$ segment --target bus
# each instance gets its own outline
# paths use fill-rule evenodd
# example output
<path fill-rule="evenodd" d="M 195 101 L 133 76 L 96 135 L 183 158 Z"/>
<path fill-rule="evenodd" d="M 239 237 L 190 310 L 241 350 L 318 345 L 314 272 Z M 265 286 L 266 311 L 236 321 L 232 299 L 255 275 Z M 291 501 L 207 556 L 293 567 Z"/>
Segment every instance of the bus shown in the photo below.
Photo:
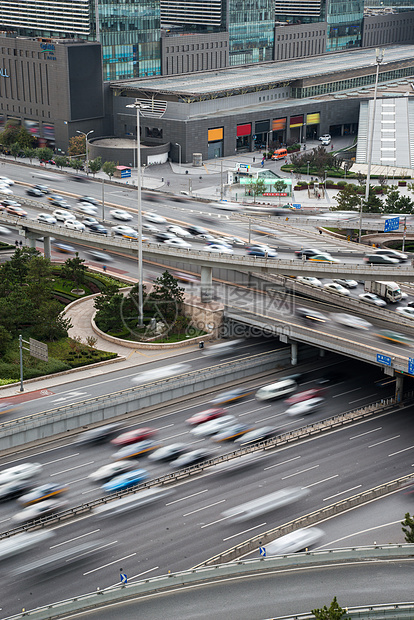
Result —
<path fill-rule="evenodd" d="M 282 159 L 287 157 L 288 153 L 286 148 L 281 148 L 276 150 L 275 150 L 272 156 L 272 160 L 277 160 Z"/>

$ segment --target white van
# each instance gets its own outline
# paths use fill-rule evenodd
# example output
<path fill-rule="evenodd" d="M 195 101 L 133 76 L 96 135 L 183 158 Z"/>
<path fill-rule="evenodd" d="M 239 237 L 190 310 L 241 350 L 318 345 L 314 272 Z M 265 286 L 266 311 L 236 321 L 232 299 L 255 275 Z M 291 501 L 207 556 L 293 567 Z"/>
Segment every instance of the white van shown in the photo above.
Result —
<path fill-rule="evenodd" d="M 284 379 L 267 386 L 260 388 L 256 393 L 256 399 L 260 401 L 270 400 L 284 397 L 291 394 L 296 391 L 297 387 L 298 387 L 296 381 L 293 379 Z"/>

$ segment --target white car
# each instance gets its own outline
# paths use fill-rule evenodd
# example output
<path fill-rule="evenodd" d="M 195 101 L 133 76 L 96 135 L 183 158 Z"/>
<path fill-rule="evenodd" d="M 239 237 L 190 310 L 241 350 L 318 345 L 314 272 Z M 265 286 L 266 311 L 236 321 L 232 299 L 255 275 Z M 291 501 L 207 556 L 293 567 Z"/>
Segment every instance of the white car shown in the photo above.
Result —
<path fill-rule="evenodd" d="M 163 242 L 165 244 L 170 246 L 182 248 L 187 249 L 191 249 L 192 245 L 183 239 L 177 237 L 177 238 L 168 239 Z"/>
<path fill-rule="evenodd" d="M 191 233 L 188 232 L 188 231 L 181 227 L 177 225 L 170 225 L 168 226 L 167 227 L 167 231 L 172 233 L 179 237 L 183 237 L 185 238 L 192 237 Z"/>
<path fill-rule="evenodd" d="M 218 203 L 210 203 L 210 205 L 209 206 L 217 209 L 229 211 L 239 211 L 243 208 L 242 205 L 236 203 L 226 202 L 220 202 Z"/>
<path fill-rule="evenodd" d="M 414 308 L 412 307 L 400 307 L 396 309 L 396 312 L 400 315 L 407 318 L 411 318 L 414 319 Z"/>
<path fill-rule="evenodd" d="M 112 232 L 116 235 L 124 236 L 125 235 L 132 234 L 137 236 L 138 232 L 133 228 L 129 226 L 125 225 L 119 225 L 112 227 Z"/>
<path fill-rule="evenodd" d="M 56 224 L 57 222 L 56 218 L 52 215 L 48 213 L 39 213 L 36 218 L 37 221 L 42 223 L 51 224 Z"/>
<path fill-rule="evenodd" d="M 319 279 L 315 277 L 305 276 L 297 276 L 296 279 L 298 282 L 314 286 L 321 287 L 323 286 L 322 282 Z"/>
<path fill-rule="evenodd" d="M 136 463 L 126 460 L 121 460 L 115 462 L 104 465 L 88 475 L 88 478 L 94 481 L 106 481 L 116 476 L 131 470 L 136 467 Z"/>
<path fill-rule="evenodd" d="M 37 463 L 26 462 L 16 466 L 7 469 L 0 472 L 0 485 L 5 484 L 12 481 L 22 480 L 26 480 L 36 475 L 41 472 L 43 468 L 41 464 Z"/>
<path fill-rule="evenodd" d="M 294 553 L 308 548 L 319 541 L 323 537 L 324 533 L 320 528 L 313 527 L 311 528 L 302 528 L 289 533 L 269 543 L 266 543 L 266 554 L 270 556 Z"/>
<path fill-rule="evenodd" d="M 91 215 L 93 216 L 98 214 L 98 207 L 86 202 L 81 202 L 76 205 L 76 210 L 81 212 L 87 215 Z"/>
<path fill-rule="evenodd" d="M 15 182 L 9 178 L 4 176 L 0 176 L 0 184 L 11 186 L 15 184 Z"/>
<path fill-rule="evenodd" d="M 348 279 L 343 279 L 339 278 L 337 279 L 333 279 L 333 282 L 342 286 L 346 288 L 351 289 L 355 288 L 358 286 L 358 282 L 356 280 Z"/>
<path fill-rule="evenodd" d="M 228 254 L 232 254 L 234 253 L 232 248 L 229 248 L 223 245 L 215 244 L 211 244 L 213 245 L 208 245 L 203 248 L 205 252 L 216 253 Z"/>
<path fill-rule="evenodd" d="M 124 210 L 120 209 L 114 209 L 110 210 L 110 215 L 115 219 L 121 220 L 124 221 L 129 221 L 133 219 L 133 215 L 130 213 Z"/>
<path fill-rule="evenodd" d="M 344 313 L 332 313 L 331 316 L 335 322 L 345 326 L 357 329 L 361 329 L 368 330 L 373 326 L 369 322 L 364 319 L 360 317 Z M 414 311 L 413 314 L 414 317 Z"/>
<path fill-rule="evenodd" d="M 131 380 L 134 383 L 143 383 L 159 379 L 167 378 L 171 376 L 185 372 L 191 369 L 191 365 L 184 363 L 179 363 L 175 364 L 169 365 L 162 367 L 153 369 L 142 372 L 136 376 Z"/>
<path fill-rule="evenodd" d="M 162 224 L 166 223 L 167 220 L 162 216 L 156 213 L 152 212 L 148 212 L 144 214 L 144 219 L 145 219 L 150 222 L 157 224 Z"/>
<path fill-rule="evenodd" d="M 31 520 L 51 515 L 53 513 L 63 509 L 67 506 L 67 501 L 56 499 L 52 499 L 48 500 L 42 501 L 30 506 L 28 506 L 19 512 L 12 516 L 12 520 L 16 523 L 24 523 Z"/>
<path fill-rule="evenodd" d="M 9 187 L 9 186 L 4 184 L 0 184 L 0 194 L 7 195 L 12 195 L 13 193 L 13 192 Z"/>
<path fill-rule="evenodd" d="M 349 296 L 350 294 L 349 290 L 339 284 L 332 282 L 333 283 L 328 283 L 324 284 L 323 288 L 330 291 L 333 291 L 345 296 Z"/>
<path fill-rule="evenodd" d="M 325 134 L 323 135 L 318 138 L 320 140 L 318 141 L 331 140 L 331 135 L 329 134 Z"/>
<path fill-rule="evenodd" d="M 234 424 L 237 422 L 237 418 L 232 415 L 226 415 L 204 423 L 199 425 L 194 428 L 190 431 L 195 437 L 205 437 L 212 436 L 225 429 L 225 428 Z"/>
<path fill-rule="evenodd" d="M 62 209 L 55 209 L 52 214 L 56 219 L 56 220 L 65 222 L 68 220 L 75 220 L 76 216 L 74 214 Z"/>
<path fill-rule="evenodd" d="M 285 412 L 285 414 L 292 417 L 296 416 L 307 415 L 314 412 L 321 407 L 325 400 L 323 397 L 316 397 L 304 401 L 298 402 L 289 407 Z"/>
<path fill-rule="evenodd" d="M 358 296 L 360 299 L 366 302 L 379 307 L 386 307 L 386 302 L 375 294 L 367 292 L 368 293 L 363 293 Z"/>
<path fill-rule="evenodd" d="M 81 222 L 75 219 L 67 219 L 64 223 L 64 227 L 65 227 L 72 230 L 80 231 L 84 231 L 85 229 L 85 225 Z"/>
<path fill-rule="evenodd" d="M 142 230 L 143 230 L 149 233 L 156 233 L 160 232 L 160 229 L 155 226 L 151 224 L 146 223 L 142 223 Z"/>

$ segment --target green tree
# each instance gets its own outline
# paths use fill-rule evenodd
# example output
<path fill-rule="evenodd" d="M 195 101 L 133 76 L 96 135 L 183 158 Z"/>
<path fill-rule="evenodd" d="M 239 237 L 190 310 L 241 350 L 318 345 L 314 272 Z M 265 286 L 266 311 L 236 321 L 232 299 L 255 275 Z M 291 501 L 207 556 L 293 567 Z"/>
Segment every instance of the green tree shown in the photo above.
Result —
<path fill-rule="evenodd" d="M 17 141 L 22 149 L 28 148 L 32 147 L 33 144 L 35 139 L 33 135 L 24 127 L 20 127 L 17 136 Z"/>
<path fill-rule="evenodd" d="M 359 210 L 362 198 L 363 197 L 359 194 L 356 186 L 352 184 L 346 184 L 341 190 L 335 198 L 339 206 L 331 208 L 334 210 Z"/>
<path fill-rule="evenodd" d="M 68 336 L 68 331 L 72 326 L 71 320 L 65 317 L 61 310 L 61 305 L 56 299 L 48 299 L 39 305 L 38 319 L 35 326 L 36 335 L 37 339 L 50 341 L 57 340 Z"/>
<path fill-rule="evenodd" d="M 254 203 L 256 199 L 256 196 L 261 195 L 265 192 L 266 188 L 266 185 L 264 179 L 259 177 L 254 179 L 252 178 L 247 186 L 249 195 L 253 195 L 254 199 Z"/>
<path fill-rule="evenodd" d="M 46 162 L 53 158 L 53 150 L 47 147 L 43 147 L 41 148 L 36 149 L 36 156 L 39 161 L 44 161 Z"/>
<path fill-rule="evenodd" d="M 362 201 L 363 205 L 363 212 L 368 213 L 384 213 L 384 204 L 380 197 L 376 193 L 374 187 L 370 185 L 369 190 L 368 199 Z"/>
<path fill-rule="evenodd" d="M 56 166 L 60 168 L 61 169 L 66 166 L 67 166 L 68 162 L 68 158 L 65 156 L 60 155 L 56 157 L 55 156 L 55 160 Z"/>
<path fill-rule="evenodd" d="M 167 271 L 166 271 L 154 281 L 153 289 L 146 299 L 145 305 L 145 309 L 149 314 L 165 323 L 171 328 L 174 324 L 181 313 L 185 289 L 179 286 L 178 281 Z M 137 301 L 138 289 L 137 284 L 131 291 L 129 297 L 134 299 L 134 306 L 138 307 Z"/>
<path fill-rule="evenodd" d="M 19 126 L 11 124 L 10 122 L 7 122 L 3 131 L 0 136 L 1 144 L 6 147 L 10 146 L 18 140 Z"/>
<path fill-rule="evenodd" d="M 33 256 L 28 264 L 26 280 L 28 285 L 27 290 L 28 297 L 34 302 L 49 299 L 50 300 L 53 288 L 53 279 L 52 266 L 50 260 L 40 255 L 36 256 Z"/>
<path fill-rule="evenodd" d="M 21 151 L 21 148 L 18 142 L 16 142 L 10 145 L 10 153 L 15 159 L 16 160 Z"/>
<path fill-rule="evenodd" d="M 310 612 L 315 616 L 316 620 L 339 620 L 346 614 L 346 610 L 340 607 L 335 596 L 329 608 L 328 609 L 326 605 L 322 608 L 318 609 L 314 609 Z"/>
<path fill-rule="evenodd" d="M 36 149 L 35 149 L 31 147 L 27 147 L 23 149 L 23 151 L 24 157 L 28 158 L 30 161 L 31 164 L 33 159 L 34 158 L 36 157 Z"/>
<path fill-rule="evenodd" d="M 116 286 L 112 285 L 107 287 L 105 292 L 95 298 L 94 303 L 97 312 L 95 316 L 95 321 L 99 328 L 105 332 L 113 330 L 119 329 L 122 324 L 122 321 L 124 317 L 124 297 L 118 290 Z"/>
<path fill-rule="evenodd" d="M 88 162 L 89 169 L 92 173 L 94 177 L 97 172 L 102 168 L 102 159 L 100 156 L 95 159 Z"/>
<path fill-rule="evenodd" d="M 69 143 L 68 154 L 71 156 L 82 155 L 86 155 L 86 139 L 84 135 L 77 135 L 79 136 L 74 136 L 69 139 Z"/>
<path fill-rule="evenodd" d="M 75 258 L 70 258 L 66 260 L 61 269 L 62 276 L 67 279 L 75 282 L 76 288 L 80 288 L 80 285 L 84 282 L 86 269 L 85 261 L 79 257 L 77 252 Z"/>
<path fill-rule="evenodd" d="M 0 325 L 0 355 L 4 355 L 6 353 L 8 346 L 12 339 L 12 337 L 9 331 L 2 325 Z"/>
<path fill-rule="evenodd" d="M 405 536 L 405 541 L 408 543 L 414 543 L 414 518 L 410 516 L 410 512 L 406 512 L 408 513 L 405 513 L 405 517 L 404 521 L 401 522 L 402 528 L 402 530 Z"/>
<path fill-rule="evenodd" d="M 394 189 L 389 189 L 387 193 L 385 201 L 384 212 L 387 213 L 399 213 L 408 215 L 412 213 L 414 205 L 413 201 L 407 196 L 403 196 L 398 190 Z"/>
<path fill-rule="evenodd" d="M 109 179 L 110 178 L 114 175 L 116 169 L 116 165 L 114 162 L 110 161 L 105 161 L 102 166 L 102 169 L 104 173 L 108 175 Z"/>
<path fill-rule="evenodd" d="M 78 158 L 74 158 L 70 160 L 70 166 L 77 171 L 82 169 L 83 167 L 83 161 L 80 159 Z"/>

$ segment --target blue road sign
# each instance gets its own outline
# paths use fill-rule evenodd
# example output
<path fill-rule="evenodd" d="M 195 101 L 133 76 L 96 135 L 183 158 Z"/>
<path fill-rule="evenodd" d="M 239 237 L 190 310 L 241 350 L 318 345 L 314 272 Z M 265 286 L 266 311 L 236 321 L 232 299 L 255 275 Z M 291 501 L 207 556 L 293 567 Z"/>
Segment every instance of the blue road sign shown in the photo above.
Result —
<path fill-rule="evenodd" d="M 414 358 L 409 358 L 408 363 L 408 373 L 412 375 L 414 375 Z"/>
<path fill-rule="evenodd" d="M 399 228 L 399 217 L 393 217 L 395 218 L 390 218 L 385 220 L 384 227 L 384 232 L 388 232 L 398 230 Z"/>
<path fill-rule="evenodd" d="M 301 209 L 301 204 L 295 203 L 294 204 L 293 202 L 292 207 L 296 209 Z"/>
<path fill-rule="evenodd" d="M 260 556 L 265 557 L 266 557 L 266 551 L 265 547 L 261 547 L 259 548 Z"/>
<path fill-rule="evenodd" d="M 391 357 L 381 354 L 377 354 L 377 362 L 387 366 L 391 366 Z"/>
<path fill-rule="evenodd" d="M 125 573 L 121 573 L 120 575 L 120 579 L 122 584 L 127 584 L 127 575 Z"/>

